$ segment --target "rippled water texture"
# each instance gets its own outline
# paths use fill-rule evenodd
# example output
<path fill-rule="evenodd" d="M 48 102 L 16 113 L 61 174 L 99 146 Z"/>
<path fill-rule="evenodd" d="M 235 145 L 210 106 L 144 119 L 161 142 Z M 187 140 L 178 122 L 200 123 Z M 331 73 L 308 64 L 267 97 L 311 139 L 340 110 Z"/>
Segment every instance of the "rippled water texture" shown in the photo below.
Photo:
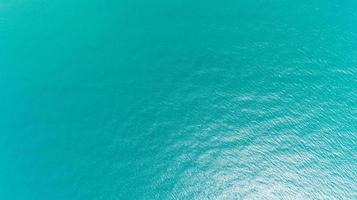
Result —
<path fill-rule="evenodd" d="M 208 199 L 352 199 L 357 199 L 357 3 L 353 1 L 291 0 L 287 1 L 263 0 L 248 1 L 238 0 L 180 0 L 176 1 L 112 0 L 103 1 L 97 0 L 0 0 L 0 200 L 60 200 L 191 199 L 195 200 Z"/>

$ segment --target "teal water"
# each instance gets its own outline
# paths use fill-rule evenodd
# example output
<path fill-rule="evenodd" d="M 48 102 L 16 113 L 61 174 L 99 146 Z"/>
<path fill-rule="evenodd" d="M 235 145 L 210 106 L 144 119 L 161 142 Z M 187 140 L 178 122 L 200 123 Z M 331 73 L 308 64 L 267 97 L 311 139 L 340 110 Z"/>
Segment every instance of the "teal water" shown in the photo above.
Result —
<path fill-rule="evenodd" d="M 177 1 L 111 0 L 106 1 L 92 0 L 0 0 L 0 200 L 56 200 L 195 199 L 357 199 L 357 3 L 353 1 L 292 0 L 288 1 L 264 0 L 249 1 L 237 0 L 181 0 Z"/>

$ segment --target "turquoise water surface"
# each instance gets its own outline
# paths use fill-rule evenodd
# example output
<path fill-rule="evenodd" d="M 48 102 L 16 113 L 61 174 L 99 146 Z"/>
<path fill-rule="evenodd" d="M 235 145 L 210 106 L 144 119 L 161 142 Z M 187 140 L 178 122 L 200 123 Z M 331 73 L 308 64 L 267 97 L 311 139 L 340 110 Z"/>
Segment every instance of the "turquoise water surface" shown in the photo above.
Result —
<path fill-rule="evenodd" d="M 151 0 L 0 0 L 0 200 L 168 200 L 293 199 L 357 199 L 357 2 L 350 0 L 343 1 L 303 0 L 256 0 L 252 1 L 234 0 Z"/>

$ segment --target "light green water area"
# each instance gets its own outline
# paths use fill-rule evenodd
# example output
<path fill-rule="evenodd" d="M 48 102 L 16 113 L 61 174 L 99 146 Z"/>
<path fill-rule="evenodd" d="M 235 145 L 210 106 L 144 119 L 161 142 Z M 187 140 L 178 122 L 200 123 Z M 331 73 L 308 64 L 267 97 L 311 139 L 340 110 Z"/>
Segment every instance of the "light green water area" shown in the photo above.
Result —
<path fill-rule="evenodd" d="M 357 2 L 350 0 L 343 1 L 331 0 L 252 0 L 176 0 L 0 0 L 0 200 L 167 200 L 294 199 L 332 199 L 355 200 L 357 196 Z"/>

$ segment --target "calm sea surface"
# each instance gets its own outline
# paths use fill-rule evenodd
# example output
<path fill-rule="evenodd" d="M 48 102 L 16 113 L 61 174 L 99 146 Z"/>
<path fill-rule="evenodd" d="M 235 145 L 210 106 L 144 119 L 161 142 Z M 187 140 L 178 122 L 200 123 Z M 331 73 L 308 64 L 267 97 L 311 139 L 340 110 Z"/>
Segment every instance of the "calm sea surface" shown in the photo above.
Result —
<path fill-rule="evenodd" d="M 151 0 L 0 0 L 0 199 L 5 200 L 186 200 L 323 199 L 355 200 L 357 195 L 357 1 L 317 0 L 256 0 L 252 1 L 234 0 Z"/>

